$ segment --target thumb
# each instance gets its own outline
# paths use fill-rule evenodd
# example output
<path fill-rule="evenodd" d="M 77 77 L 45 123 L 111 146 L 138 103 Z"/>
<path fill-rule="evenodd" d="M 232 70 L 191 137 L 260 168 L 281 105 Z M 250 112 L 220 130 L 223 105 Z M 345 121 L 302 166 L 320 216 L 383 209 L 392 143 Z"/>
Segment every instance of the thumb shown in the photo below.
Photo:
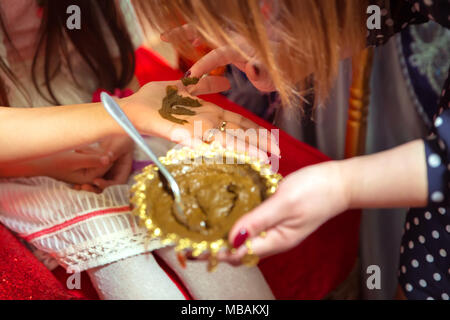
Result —
<path fill-rule="evenodd" d="M 285 206 L 285 202 L 282 197 L 275 194 L 267 200 L 249 213 L 245 215 L 236 222 L 229 233 L 229 242 L 235 248 L 239 248 L 249 238 L 257 237 L 261 232 L 266 231 L 283 221 L 285 217 L 284 212 L 286 212 Z"/>

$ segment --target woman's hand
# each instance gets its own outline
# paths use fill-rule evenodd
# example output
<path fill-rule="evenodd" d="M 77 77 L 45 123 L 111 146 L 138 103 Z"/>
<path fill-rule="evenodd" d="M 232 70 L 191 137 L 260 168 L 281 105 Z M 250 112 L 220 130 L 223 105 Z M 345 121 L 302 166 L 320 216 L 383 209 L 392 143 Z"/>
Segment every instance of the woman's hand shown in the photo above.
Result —
<path fill-rule="evenodd" d="M 194 64 L 185 76 L 192 77 L 200 77 L 219 67 L 230 64 L 234 65 L 246 74 L 248 78 L 256 88 L 263 92 L 271 92 L 276 90 L 267 71 L 264 67 L 258 60 L 256 56 L 256 52 L 240 35 L 233 35 L 233 39 L 237 46 L 237 48 L 227 45 L 214 49 L 205 55 Z M 161 35 L 162 40 L 168 42 L 173 42 L 176 38 L 182 37 L 189 40 L 195 47 L 205 42 L 201 36 L 189 25 L 185 25 L 181 27 L 176 28 Z M 223 77 L 208 76 L 200 80 L 198 84 L 194 86 L 190 86 L 189 92 L 196 95 L 198 91 L 208 91 L 211 93 L 221 92 L 228 89 L 226 79 Z"/>
<path fill-rule="evenodd" d="M 236 254 L 220 253 L 219 259 L 237 264 L 247 251 L 246 247 L 242 246 L 247 238 L 252 239 L 252 248 L 257 255 L 262 257 L 275 254 L 293 248 L 329 219 L 349 209 L 364 208 L 424 207 L 427 203 L 428 188 L 424 144 L 422 140 L 416 140 L 390 150 L 365 156 L 351 158 L 346 160 L 329 162 L 304 168 L 288 176 L 282 181 L 276 193 L 261 205 L 240 219 L 233 227 L 229 234 L 229 240 L 237 250 Z M 267 235 L 263 238 L 259 235 L 265 230 Z"/>
<path fill-rule="evenodd" d="M 223 109 L 212 103 L 201 100 L 202 106 L 195 109 L 196 114 L 192 116 L 176 116 L 189 122 L 183 125 L 172 122 L 161 117 L 158 111 L 161 107 L 163 99 L 166 95 L 166 87 L 170 85 L 178 87 L 180 95 L 199 99 L 190 95 L 180 81 L 172 81 L 170 82 L 152 82 L 147 84 L 132 96 L 122 99 L 120 103 L 130 119 L 141 133 L 159 136 L 184 145 L 192 146 L 202 141 L 208 141 L 212 129 L 215 129 L 214 139 L 221 139 L 225 147 L 245 151 L 254 156 L 267 157 L 265 152 L 280 155 L 276 139 L 264 128 L 238 114 Z M 219 128 L 225 120 L 226 124 L 226 132 L 220 132 Z M 248 136 L 255 132 L 255 140 Z M 261 137 L 268 140 L 262 142 Z"/>
<path fill-rule="evenodd" d="M 240 219 L 233 227 L 229 234 L 229 241 L 237 249 L 236 253 L 222 252 L 218 255 L 219 260 L 226 261 L 232 264 L 240 264 L 240 260 L 248 252 L 244 244 L 247 239 L 251 239 L 252 249 L 257 256 L 263 257 L 279 253 L 290 249 L 296 246 L 328 220 L 349 208 L 349 195 L 347 191 L 347 187 L 339 166 L 337 162 L 328 162 L 322 164 L 311 166 L 296 172 L 286 177 L 280 184 L 277 192 L 261 205 Z M 265 237 L 260 236 L 261 232 L 266 232 Z"/>

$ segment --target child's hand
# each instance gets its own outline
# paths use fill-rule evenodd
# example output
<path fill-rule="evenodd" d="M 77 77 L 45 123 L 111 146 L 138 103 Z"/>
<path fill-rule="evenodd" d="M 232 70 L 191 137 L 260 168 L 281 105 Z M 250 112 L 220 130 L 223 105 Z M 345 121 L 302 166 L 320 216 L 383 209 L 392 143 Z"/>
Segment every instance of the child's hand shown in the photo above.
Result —
<path fill-rule="evenodd" d="M 50 156 L 30 161 L 22 165 L 28 167 L 26 176 L 46 176 L 69 183 L 76 184 L 81 184 L 90 183 L 96 178 L 103 176 L 112 166 L 112 161 L 109 155 L 101 149 L 93 148 L 91 146 L 89 153 L 81 153 L 74 151 L 67 151 Z"/>
<path fill-rule="evenodd" d="M 109 186 L 116 185 L 125 184 L 130 176 L 132 169 L 132 165 L 134 144 L 130 138 L 125 136 L 123 137 L 113 137 L 105 139 L 100 143 L 101 148 L 111 156 L 111 160 L 113 163 L 110 169 L 103 176 L 99 177 L 88 183 L 75 186 L 75 189 L 99 193 Z M 86 152 L 82 149 L 77 152 Z"/>
<path fill-rule="evenodd" d="M 162 118 L 158 111 L 161 107 L 162 101 L 166 95 L 166 86 L 177 86 L 179 95 L 199 99 L 190 95 L 190 94 L 180 81 L 169 81 L 165 82 L 151 82 L 145 85 L 137 92 L 129 97 L 121 99 L 121 106 L 134 125 L 141 133 L 150 135 L 159 136 L 183 145 L 193 146 L 202 141 L 207 141 L 211 129 L 219 130 L 225 121 L 225 132 L 220 132 L 218 136 L 224 145 L 227 140 L 231 142 L 224 147 L 246 151 L 252 156 L 266 156 L 265 151 L 276 155 L 280 155 L 276 137 L 267 130 L 241 115 L 224 109 L 208 101 L 201 100 L 202 106 L 195 109 L 196 114 L 192 116 L 182 115 L 176 117 L 188 121 L 184 124 L 178 124 Z M 248 128 L 257 133 L 255 139 L 251 139 L 246 135 Z"/>

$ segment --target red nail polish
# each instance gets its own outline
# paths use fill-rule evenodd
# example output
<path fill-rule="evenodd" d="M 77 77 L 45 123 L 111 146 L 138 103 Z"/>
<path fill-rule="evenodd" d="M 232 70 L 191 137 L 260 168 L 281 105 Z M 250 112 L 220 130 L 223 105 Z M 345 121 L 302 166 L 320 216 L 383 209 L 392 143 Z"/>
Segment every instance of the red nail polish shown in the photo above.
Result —
<path fill-rule="evenodd" d="M 239 248 L 245 242 L 249 236 L 248 231 L 245 229 L 241 229 L 238 234 L 235 238 L 233 243 L 233 247 L 235 248 Z"/>

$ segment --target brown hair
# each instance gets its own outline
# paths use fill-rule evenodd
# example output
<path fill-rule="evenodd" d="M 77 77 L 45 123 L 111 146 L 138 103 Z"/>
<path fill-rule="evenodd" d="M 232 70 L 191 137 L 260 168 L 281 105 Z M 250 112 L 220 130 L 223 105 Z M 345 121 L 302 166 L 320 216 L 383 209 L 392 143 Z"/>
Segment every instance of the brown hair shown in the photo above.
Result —
<path fill-rule="evenodd" d="M 307 86 L 304 81 L 312 72 L 316 96 L 321 100 L 326 98 L 338 71 L 338 63 L 342 55 L 343 48 L 355 50 L 364 48 L 364 28 L 366 0 L 264 0 L 134 0 L 136 5 L 150 24 L 160 32 L 164 32 L 187 23 L 191 24 L 212 46 L 231 45 L 239 49 L 230 34 L 233 32 L 243 37 L 257 51 L 257 57 L 266 67 L 276 88 L 285 104 L 292 104 L 292 98 L 300 95 Z M 192 51 L 191 45 L 181 38 L 175 43 L 181 52 Z"/>
<path fill-rule="evenodd" d="M 62 60 L 66 60 L 73 79 L 75 81 L 67 46 L 69 41 L 96 76 L 98 86 L 112 92 L 115 88 L 124 88 L 132 79 L 135 66 L 134 49 L 122 16 L 118 11 L 117 7 L 108 0 L 40 0 L 38 2 L 42 9 L 43 14 L 37 48 L 33 60 L 31 75 L 35 86 L 40 94 L 50 102 L 54 104 L 59 104 L 52 88 L 52 78 L 60 69 Z M 69 5 L 78 5 L 82 13 L 82 25 L 81 29 L 70 30 L 66 27 L 67 9 Z M 20 88 L 20 84 L 5 62 L 0 57 L 0 70 Z M 119 49 L 120 55 L 120 63 L 118 68 L 111 54 L 109 41 L 115 43 Z M 3 107 L 8 105 L 7 93 L 3 80 L 0 81 L 0 102 Z M 37 80 L 39 73 L 42 73 L 47 93 L 42 92 Z M 3 21 L 0 16 L 0 27 L 5 35 L 6 40 L 12 43 Z M 106 37 L 101 25 L 100 20 L 106 21 L 106 28 L 113 38 Z M 43 62 L 43 69 L 37 67 L 41 58 Z"/>

